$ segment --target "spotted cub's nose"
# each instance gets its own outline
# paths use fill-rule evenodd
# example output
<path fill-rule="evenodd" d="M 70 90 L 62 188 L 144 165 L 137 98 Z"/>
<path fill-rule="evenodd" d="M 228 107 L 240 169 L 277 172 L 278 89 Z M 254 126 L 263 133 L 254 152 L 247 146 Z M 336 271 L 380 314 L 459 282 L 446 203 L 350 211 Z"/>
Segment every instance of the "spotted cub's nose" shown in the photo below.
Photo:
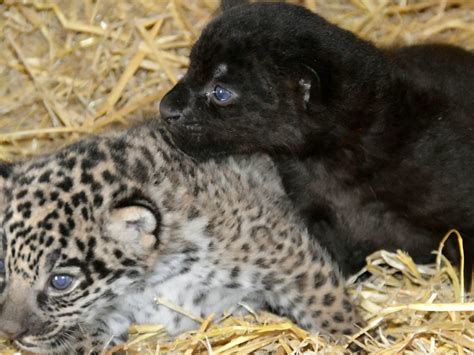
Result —
<path fill-rule="evenodd" d="M 21 297 L 21 293 L 26 293 L 23 288 L 19 287 L 13 291 L 8 292 L 8 298 L 4 303 L 0 303 L 0 338 L 6 338 L 12 340 L 18 340 L 27 335 L 36 334 L 44 329 L 45 323 L 31 309 L 29 303 L 31 303 L 28 297 Z M 15 299 L 11 299 L 14 295 Z"/>
<path fill-rule="evenodd" d="M 27 330 L 21 323 L 9 320 L 5 321 L 3 321 L 1 326 L 0 327 L 0 338 L 15 340 L 19 339 L 28 332 L 28 328 Z"/>

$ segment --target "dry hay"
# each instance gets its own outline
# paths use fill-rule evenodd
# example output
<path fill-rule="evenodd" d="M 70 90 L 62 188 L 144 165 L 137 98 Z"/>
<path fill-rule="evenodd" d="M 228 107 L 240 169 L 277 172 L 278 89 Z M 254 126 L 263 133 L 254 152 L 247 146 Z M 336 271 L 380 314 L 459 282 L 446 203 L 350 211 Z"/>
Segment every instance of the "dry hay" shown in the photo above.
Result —
<path fill-rule="evenodd" d="M 160 98 L 176 81 L 187 66 L 189 49 L 203 27 L 214 14 L 218 4 L 218 0 L 48 0 L 28 1 L 0 0 L 0 159 L 10 161 L 57 149 L 87 134 L 123 127 L 146 116 L 156 116 Z M 355 302 L 370 326 L 370 330 L 352 341 L 370 353 L 474 353 L 474 304 L 463 298 L 461 285 L 453 267 L 441 259 L 438 267 L 416 265 L 403 253 L 379 252 L 368 259 L 366 270 L 370 276 L 363 282 L 349 281 L 349 288 Z M 454 43 L 474 51 L 474 2 L 470 0 L 304 0 L 295 2 L 303 4 L 335 23 L 383 46 L 431 42 Z M 269 314 L 261 313 L 242 318 L 234 317 L 200 320 L 201 330 L 182 334 L 176 339 L 168 339 L 159 326 L 140 326 L 131 329 L 131 341 L 126 346 L 129 352 L 184 352 L 188 354 L 209 351 L 215 353 L 275 352 L 279 354 L 317 351 L 331 353 L 349 352 L 345 346 L 330 344 L 324 339 L 309 334 L 288 321 Z M 0 341 L 0 354 L 15 351 Z"/>

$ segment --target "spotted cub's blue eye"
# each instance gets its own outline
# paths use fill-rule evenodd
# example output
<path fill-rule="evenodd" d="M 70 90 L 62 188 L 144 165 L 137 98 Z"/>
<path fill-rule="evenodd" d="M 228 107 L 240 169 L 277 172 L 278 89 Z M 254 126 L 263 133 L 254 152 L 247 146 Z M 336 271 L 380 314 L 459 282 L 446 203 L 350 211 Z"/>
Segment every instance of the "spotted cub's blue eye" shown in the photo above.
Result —
<path fill-rule="evenodd" d="M 53 275 L 51 279 L 51 286 L 55 289 L 61 291 L 65 290 L 71 285 L 73 281 L 73 277 L 69 275 L 63 274 L 56 274 L 58 275 Z"/>
<path fill-rule="evenodd" d="M 221 102 L 225 102 L 229 100 L 233 95 L 232 92 L 220 86 L 216 86 L 214 89 L 213 94 L 217 101 Z"/>
<path fill-rule="evenodd" d="M 1 259 L 0 257 L 0 274 L 4 274 L 6 269 L 5 263 L 4 259 Z"/>

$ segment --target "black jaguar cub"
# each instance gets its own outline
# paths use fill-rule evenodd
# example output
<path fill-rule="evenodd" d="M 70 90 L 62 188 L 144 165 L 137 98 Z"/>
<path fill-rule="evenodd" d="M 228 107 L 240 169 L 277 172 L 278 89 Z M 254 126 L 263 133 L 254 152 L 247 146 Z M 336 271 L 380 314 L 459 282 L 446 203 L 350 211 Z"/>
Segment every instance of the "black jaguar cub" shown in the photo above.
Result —
<path fill-rule="evenodd" d="M 465 238 L 466 261 L 471 271 L 474 242 L 474 127 L 473 123 L 474 55 L 456 47 L 438 45 L 410 47 L 394 50 L 382 50 L 301 7 L 282 3 L 260 3 L 231 7 L 209 24 L 193 48 L 188 72 L 161 102 L 161 115 L 176 145 L 184 152 L 200 159 L 239 153 L 265 152 L 271 154 L 277 163 L 287 191 L 306 220 L 311 233 L 330 250 L 347 275 L 363 267 L 365 256 L 378 249 L 405 249 L 419 262 L 429 261 L 442 236 L 451 227 L 457 227 Z M 451 245 L 447 254 L 457 260 L 457 253 Z"/>

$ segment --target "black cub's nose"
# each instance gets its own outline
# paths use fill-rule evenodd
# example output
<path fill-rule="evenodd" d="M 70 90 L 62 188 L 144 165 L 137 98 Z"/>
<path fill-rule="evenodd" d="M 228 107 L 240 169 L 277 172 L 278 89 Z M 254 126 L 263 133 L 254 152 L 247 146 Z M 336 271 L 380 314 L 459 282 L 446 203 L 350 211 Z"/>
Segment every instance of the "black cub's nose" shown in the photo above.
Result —
<path fill-rule="evenodd" d="M 162 118 L 166 123 L 170 124 L 174 124 L 179 122 L 184 118 L 182 110 L 178 107 L 175 96 L 176 96 L 175 89 L 174 89 L 164 96 L 160 103 L 160 114 Z"/>
<path fill-rule="evenodd" d="M 160 112 L 161 118 L 165 120 L 166 122 L 170 124 L 174 123 L 178 121 L 182 118 L 182 113 L 178 110 L 176 110 L 171 107 L 163 100 L 162 100 L 160 104 Z"/>

